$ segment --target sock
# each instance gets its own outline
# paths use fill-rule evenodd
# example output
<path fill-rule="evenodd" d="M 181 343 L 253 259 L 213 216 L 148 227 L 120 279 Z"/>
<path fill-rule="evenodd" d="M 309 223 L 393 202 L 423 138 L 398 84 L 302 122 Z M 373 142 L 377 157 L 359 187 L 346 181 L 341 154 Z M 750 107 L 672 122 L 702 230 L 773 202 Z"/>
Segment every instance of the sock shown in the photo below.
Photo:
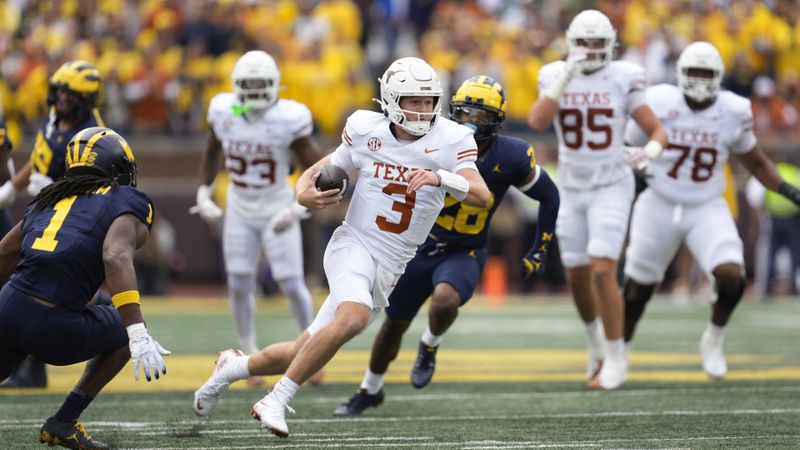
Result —
<path fill-rule="evenodd" d="M 302 277 L 292 277 L 277 282 L 281 291 L 288 297 L 290 309 L 302 332 L 311 324 L 313 317 L 313 306 L 312 297 Z"/>
<path fill-rule="evenodd" d="M 723 335 L 726 327 L 724 326 L 719 326 L 709 321 L 707 329 L 714 337 L 719 337 Z"/>
<path fill-rule="evenodd" d="M 220 370 L 219 374 L 225 381 L 229 383 L 250 377 L 251 375 L 248 369 L 249 356 L 234 357 Z"/>
<path fill-rule="evenodd" d="M 607 339 L 606 343 L 606 347 L 609 353 L 619 354 L 623 354 L 625 350 L 625 343 L 623 338 L 617 338 L 619 339 L 609 340 Z"/>
<path fill-rule="evenodd" d="M 255 297 L 253 293 L 254 285 L 254 277 L 251 275 L 240 275 L 228 274 L 228 286 L 229 290 L 228 297 L 231 310 L 236 324 L 240 347 L 248 354 L 258 350 L 256 340 L 254 323 L 255 307 Z"/>
<path fill-rule="evenodd" d="M 89 405 L 94 398 L 77 389 L 73 389 L 68 395 L 60 408 L 53 417 L 60 422 L 70 423 L 77 420 L 81 414 Z"/>
<path fill-rule="evenodd" d="M 437 347 L 440 343 L 443 336 L 437 336 L 432 333 L 429 325 L 428 325 L 422 335 L 420 340 L 426 345 L 430 347 Z"/>
<path fill-rule="evenodd" d="M 365 389 L 368 394 L 373 395 L 380 391 L 384 383 L 385 374 L 376 374 L 367 369 L 362 382 L 359 388 Z"/>
<path fill-rule="evenodd" d="M 299 387 L 299 385 L 284 375 L 275 385 L 271 393 L 283 406 L 287 406 L 288 404 L 296 393 Z"/>
<path fill-rule="evenodd" d="M 602 324 L 601 320 L 599 318 L 595 318 L 594 320 L 590 322 L 584 323 L 586 333 L 591 339 L 594 335 L 594 334 L 597 330 Z"/>

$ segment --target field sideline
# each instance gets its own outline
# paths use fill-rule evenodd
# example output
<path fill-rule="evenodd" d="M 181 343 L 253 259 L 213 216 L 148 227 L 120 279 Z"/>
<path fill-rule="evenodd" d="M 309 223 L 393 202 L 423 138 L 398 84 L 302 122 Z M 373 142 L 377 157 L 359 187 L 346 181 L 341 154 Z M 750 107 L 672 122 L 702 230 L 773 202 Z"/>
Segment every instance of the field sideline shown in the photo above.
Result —
<path fill-rule="evenodd" d="M 631 360 L 631 379 L 621 391 L 597 392 L 584 388 L 585 351 L 582 327 L 568 298 L 544 300 L 512 299 L 500 307 L 477 299 L 466 308 L 444 341 L 433 383 L 424 390 L 413 390 L 408 381 L 417 341 L 426 321 L 417 319 L 406 337 L 401 354 L 387 375 L 387 403 L 355 419 L 336 419 L 330 413 L 356 389 L 367 363 L 377 323 L 345 347 L 326 368 L 326 384 L 320 387 L 303 387 L 292 405 L 299 413 L 289 417 L 291 437 L 283 441 L 265 434 L 248 415 L 249 407 L 263 395 L 263 390 L 247 390 L 243 383 L 233 386 L 210 419 L 196 419 L 191 410 L 191 392 L 204 382 L 212 368 L 215 352 L 235 344 L 232 320 L 223 300 L 149 299 L 142 303 L 152 335 L 175 354 L 167 358 L 168 375 L 157 383 L 135 382 L 127 366 L 82 417 L 93 436 L 122 448 L 185 448 L 208 449 L 290 448 L 453 448 L 476 449 L 532 448 L 797 448 L 800 441 L 800 351 L 798 347 L 800 302 L 744 302 L 733 319 L 725 340 L 730 371 L 725 381 L 710 382 L 701 370 L 697 344 L 708 317 L 708 305 L 674 305 L 661 298 L 654 300 L 639 328 Z M 57 407 L 82 370 L 81 365 L 61 368 L 50 367 L 50 387 L 39 390 L 0 390 L 0 448 L 42 448 L 35 438 L 39 426 Z M 260 344 L 291 338 L 296 331 L 283 301 L 259 301 L 257 322 Z"/>

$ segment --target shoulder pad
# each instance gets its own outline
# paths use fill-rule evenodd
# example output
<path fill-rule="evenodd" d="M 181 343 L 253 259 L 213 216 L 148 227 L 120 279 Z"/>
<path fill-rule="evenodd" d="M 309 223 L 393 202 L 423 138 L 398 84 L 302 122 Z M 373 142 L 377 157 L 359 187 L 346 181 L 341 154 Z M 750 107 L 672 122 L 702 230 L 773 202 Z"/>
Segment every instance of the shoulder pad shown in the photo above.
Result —
<path fill-rule="evenodd" d="M 383 121 L 390 121 L 381 113 L 365 110 L 357 110 L 348 117 L 346 124 L 346 128 L 359 135 L 366 135 L 378 124 Z"/>

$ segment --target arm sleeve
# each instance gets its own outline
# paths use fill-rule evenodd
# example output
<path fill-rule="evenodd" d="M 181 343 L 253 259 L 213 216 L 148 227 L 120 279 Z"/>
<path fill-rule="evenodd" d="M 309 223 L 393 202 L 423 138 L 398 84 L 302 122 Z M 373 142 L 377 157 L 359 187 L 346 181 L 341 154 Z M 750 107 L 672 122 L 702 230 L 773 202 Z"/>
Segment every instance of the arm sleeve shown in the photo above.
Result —
<path fill-rule="evenodd" d="M 545 170 L 540 167 L 539 169 L 540 173 L 537 181 L 531 188 L 523 192 L 527 196 L 540 202 L 538 217 L 538 221 L 535 244 L 529 253 L 546 252 L 549 244 L 554 236 L 555 226 L 560 204 L 560 197 L 557 187 Z"/>

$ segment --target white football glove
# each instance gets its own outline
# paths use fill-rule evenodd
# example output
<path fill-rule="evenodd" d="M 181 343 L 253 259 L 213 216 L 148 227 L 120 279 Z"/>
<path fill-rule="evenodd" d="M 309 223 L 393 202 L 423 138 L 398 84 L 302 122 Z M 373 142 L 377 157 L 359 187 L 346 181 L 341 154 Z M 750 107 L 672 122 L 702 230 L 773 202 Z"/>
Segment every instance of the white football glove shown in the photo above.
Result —
<path fill-rule="evenodd" d="M 629 166 L 638 170 L 643 170 L 648 166 L 651 161 L 655 159 L 661 154 L 663 147 L 657 140 L 651 140 L 643 147 L 624 146 L 623 149 L 626 155 L 626 159 Z"/>
<path fill-rule="evenodd" d="M 16 198 L 18 192 L 14 187 L 10 180 L 4 183 L 0 188 L 0 209 L 6 208 L 12 204 Z"/>
<path fill-rule="evenodd" d="M 565 70 L 567 73 L 570 80 L 583 71 L 584 61 L 586 61 L 588 57 L 587 50 L 581 47 L 575 47 L 569 53 L 566 60 Z"/>
<path fill-rule="evenodd" d="M 223 213 L 219 206 L 215 204 L 211 196 L 211 187 L 207 185 L 202 185 L 198 187 L 196 198 L 196 205 L 189 209 L 189 214 L 199 214 L 204 220 L 211 221 L 219 219 Z"/>
<path fill-rule="evenodd" d="M 281 233 L 297 222 L 308 218 L 312 215 L 309 210 L 303 206 L 296 203 L 293 204 L 283 209 L 273 216 L 273 217 L 270 221 L 269 227 L 276 233 Z"/>
<path fill-rule="evenodd" d="M 155 340 L 149 335 L 144 323 L 137 323 L 127 327 L 129 341 L 129 345 L 135 380 L 139 381 L 139 367 L 141 367 L 147 381 L 151 381 L 151 373 L 158 380 L 160 376 L 159 371 L 163 374 L 166 374 L 166 366 L 162 355 L 169 355 L 172 353 L 165 349 Z"/>
<path fill-rule="evenodd" d="M 574 48 L 570 53 L 567 58 L 563 71 L 558 75 L 553 83 L 543 93 L 543 95 L 559 102 L 571 80 L 582 71 L 582 62 L 587 59 L 587 54 L 586 49 L 578 48 Z"/>
<path fill-rule="evenodd" d="M 53 183 L 53 179 L 48 176 L 37 172 L 32 172 L 30 176 L 29 183 L 27 189 L 28 194 L 35 197 L 43 188 Z"/>

